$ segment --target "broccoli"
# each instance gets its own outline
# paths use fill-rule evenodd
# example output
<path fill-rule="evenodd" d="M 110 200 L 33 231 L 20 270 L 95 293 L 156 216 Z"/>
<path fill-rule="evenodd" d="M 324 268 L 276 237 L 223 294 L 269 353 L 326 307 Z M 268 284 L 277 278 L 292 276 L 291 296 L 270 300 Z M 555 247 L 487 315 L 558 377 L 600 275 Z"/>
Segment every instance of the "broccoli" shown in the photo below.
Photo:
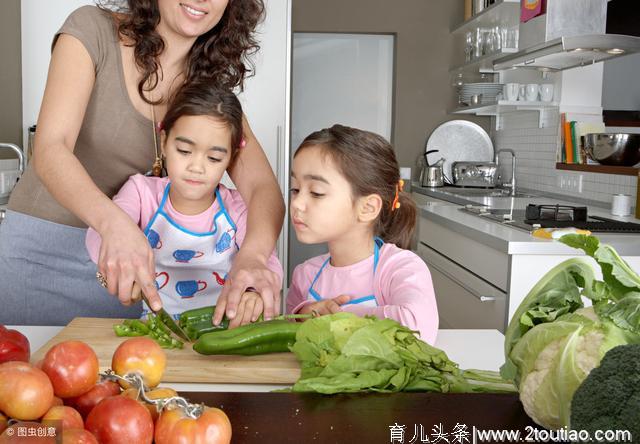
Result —
<path fill-rule="evenodd" d="M 571 405 L 571 430 L 588 430 L 593 437 L 596 430 L 627 430 L 632 433 L 633 442 L 640 441 L 640 344 L 628 344 L 615 347 L 607 352 L 601 361 L 600 366 L 592 370 L 576 391 L 573 397 Z"/>

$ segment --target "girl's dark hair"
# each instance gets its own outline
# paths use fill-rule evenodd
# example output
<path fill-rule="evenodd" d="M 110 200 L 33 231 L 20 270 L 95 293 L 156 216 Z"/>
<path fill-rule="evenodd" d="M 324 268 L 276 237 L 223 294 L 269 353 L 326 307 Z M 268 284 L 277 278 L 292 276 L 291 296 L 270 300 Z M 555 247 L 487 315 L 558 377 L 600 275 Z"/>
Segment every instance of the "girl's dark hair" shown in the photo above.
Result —
<path fill-rule="evenodd" d="M 334 126 L 310 134 L 302 143 L 294 155 L 296 155 L 306 148 L 320 146 L 334 162 L 351 185 L 353 198 L 357 198 L 377 193 L 382 199 L 383 204 L 379 215 L 374 225 L 374 235 L 379 236 L 387 242 L 396 244 L 399 248 L 410 249 L 416 222 L 416 205 L 406 193 L 399 191 L 399 168 L 393 148 L 383 137 L 371 132 L 339 125 Z M 399 208 L 392 208 L 398 191 Z"/>
<path fill-rule="evenodd" d="M 191 83 L 181 88 L 174 96 L 170 103 L 161 127 L 168 135 L 176 121 L 182 116 L 210 116 L 226 124 L 231 129 L 231 158 L 229 166 L 233 165 L 242 142 L 243 136 L 242 125 L 243 114 L 241 105 L 237 97 L 232 91 L 220 88 L 210 82 L 201 81 Z"/>
<path fill-rule="evenodd" d="M 254 67 L 248 57 L 258 51 L 259 45 L 254 36 L 254 29 L 264 16 L 264 0 L 230 0 L 223 15 L 217 25 L 204 35 L 199 36 L 193 45 L 187 57 L 184 84 L 200 79 L 210 79 L 220 87 L 230 89 L 238 87 L 242 90 L 244 79 L 252 74 Z M 157 0 L 97 0 L 101 9 L 109 11 L 116 19 L 119 34 L 132 40 L 136 65 L 142 73 L 142 77 L 138 84 L 138 93 L 148 103 L 158 104 L 161 99 L 154 103 L 145 97 L 144 91 L 155 88 L 162 73 L 157 59 L 165 47 L 163 39 L 155 29 L 161 20 Z"/>

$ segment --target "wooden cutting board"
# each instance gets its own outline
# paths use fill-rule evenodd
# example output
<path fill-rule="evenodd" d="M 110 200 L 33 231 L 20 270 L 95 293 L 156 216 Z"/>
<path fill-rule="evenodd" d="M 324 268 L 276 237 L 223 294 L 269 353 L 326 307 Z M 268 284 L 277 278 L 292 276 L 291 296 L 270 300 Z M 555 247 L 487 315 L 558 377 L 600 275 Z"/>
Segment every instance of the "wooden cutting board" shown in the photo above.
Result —
<path fill-rule="evenodd" d="M 278 353 L 255 356 L 233 356 L 215 355 L 209 356 L 201 355 L 192 350 L 190 345 L 186 343 L 182 350 L 175 349 L 165 350 L 167 357 L 167 365 L 162 382 L 196 383 L 245 383 L 268 384 L 294 384 L 300 376 L 300 368 L 297 360 L 292 353 Z M 36 362 L 44 357 L 45 353 L 55 344 L 68 340 L 80 340 L 90 345 L 98 356 L 101 370 L 110 369 L 112 356 L 119 344 L 128 338 L 116 337 L 112 325 L 121 323 L 123 319 L 88 318 L 77 317 L 54 337 L 32 355 L 32 362 Z"/>

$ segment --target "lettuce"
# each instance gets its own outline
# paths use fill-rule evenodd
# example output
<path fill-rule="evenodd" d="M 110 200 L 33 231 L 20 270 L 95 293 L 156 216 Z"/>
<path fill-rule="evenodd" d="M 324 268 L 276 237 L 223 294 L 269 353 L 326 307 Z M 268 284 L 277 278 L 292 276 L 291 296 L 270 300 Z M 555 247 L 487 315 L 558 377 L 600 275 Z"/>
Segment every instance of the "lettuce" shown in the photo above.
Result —
<path fill-rule="evenodd" d="M 478 392 L 514 392 L 516 387 L 503 381 L 497 372 L 475 370 L 461 371 L 456 363 L 452 362 L 443 351 L 429 345 L 417 338 L 416 333 L 391 319 L 377 319 L 373 317 L 360 317 L 350 313 L 342 312 L 312 319 L 303 323 L 299 329 L 292 350 L 301 364 L 301 377 L 291 389 L 296 392 L 315 392 L 327 394 L 364 391 L 383 392 L 416 391 L 469 393 Z"/>

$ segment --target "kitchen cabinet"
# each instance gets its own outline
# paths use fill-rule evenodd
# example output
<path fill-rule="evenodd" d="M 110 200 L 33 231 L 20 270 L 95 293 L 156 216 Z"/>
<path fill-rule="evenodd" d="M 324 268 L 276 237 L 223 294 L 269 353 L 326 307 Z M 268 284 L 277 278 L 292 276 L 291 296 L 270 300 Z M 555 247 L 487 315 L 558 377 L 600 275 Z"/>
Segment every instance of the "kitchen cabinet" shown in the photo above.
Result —
<path fill-rule="evenodd" d="M 417 253 L 428 265 L 435 290 L 439 315 L 440 328 L 478 328 L 497 329 L 504 333 L 506 310 L 506 293 L 476 275 L 420 241 Z"/>
<path fill-rule="evenodd" d="M 580 251 L 569 248 L 557 242 L 534 239 L 525 231 L 495 223 L 476 216 L 469 217 L 459 211 L 460 206 L 427 195 L 427 201 L 416 198 L 420 209 L 417 253 L 426 262 L 432 274 L 442 328 L 495 328 L 503 332 L 519 305 L 534 285 L 551 269 L 565 260 L 582 255 Z M 602 242 L 612 245 L 633 270 L 640 270 L 640 250 L 637 236 L 626 234 L 598 234 Z M 593 262 L 596 275 L 600 278 L 600 268 Z"/>

